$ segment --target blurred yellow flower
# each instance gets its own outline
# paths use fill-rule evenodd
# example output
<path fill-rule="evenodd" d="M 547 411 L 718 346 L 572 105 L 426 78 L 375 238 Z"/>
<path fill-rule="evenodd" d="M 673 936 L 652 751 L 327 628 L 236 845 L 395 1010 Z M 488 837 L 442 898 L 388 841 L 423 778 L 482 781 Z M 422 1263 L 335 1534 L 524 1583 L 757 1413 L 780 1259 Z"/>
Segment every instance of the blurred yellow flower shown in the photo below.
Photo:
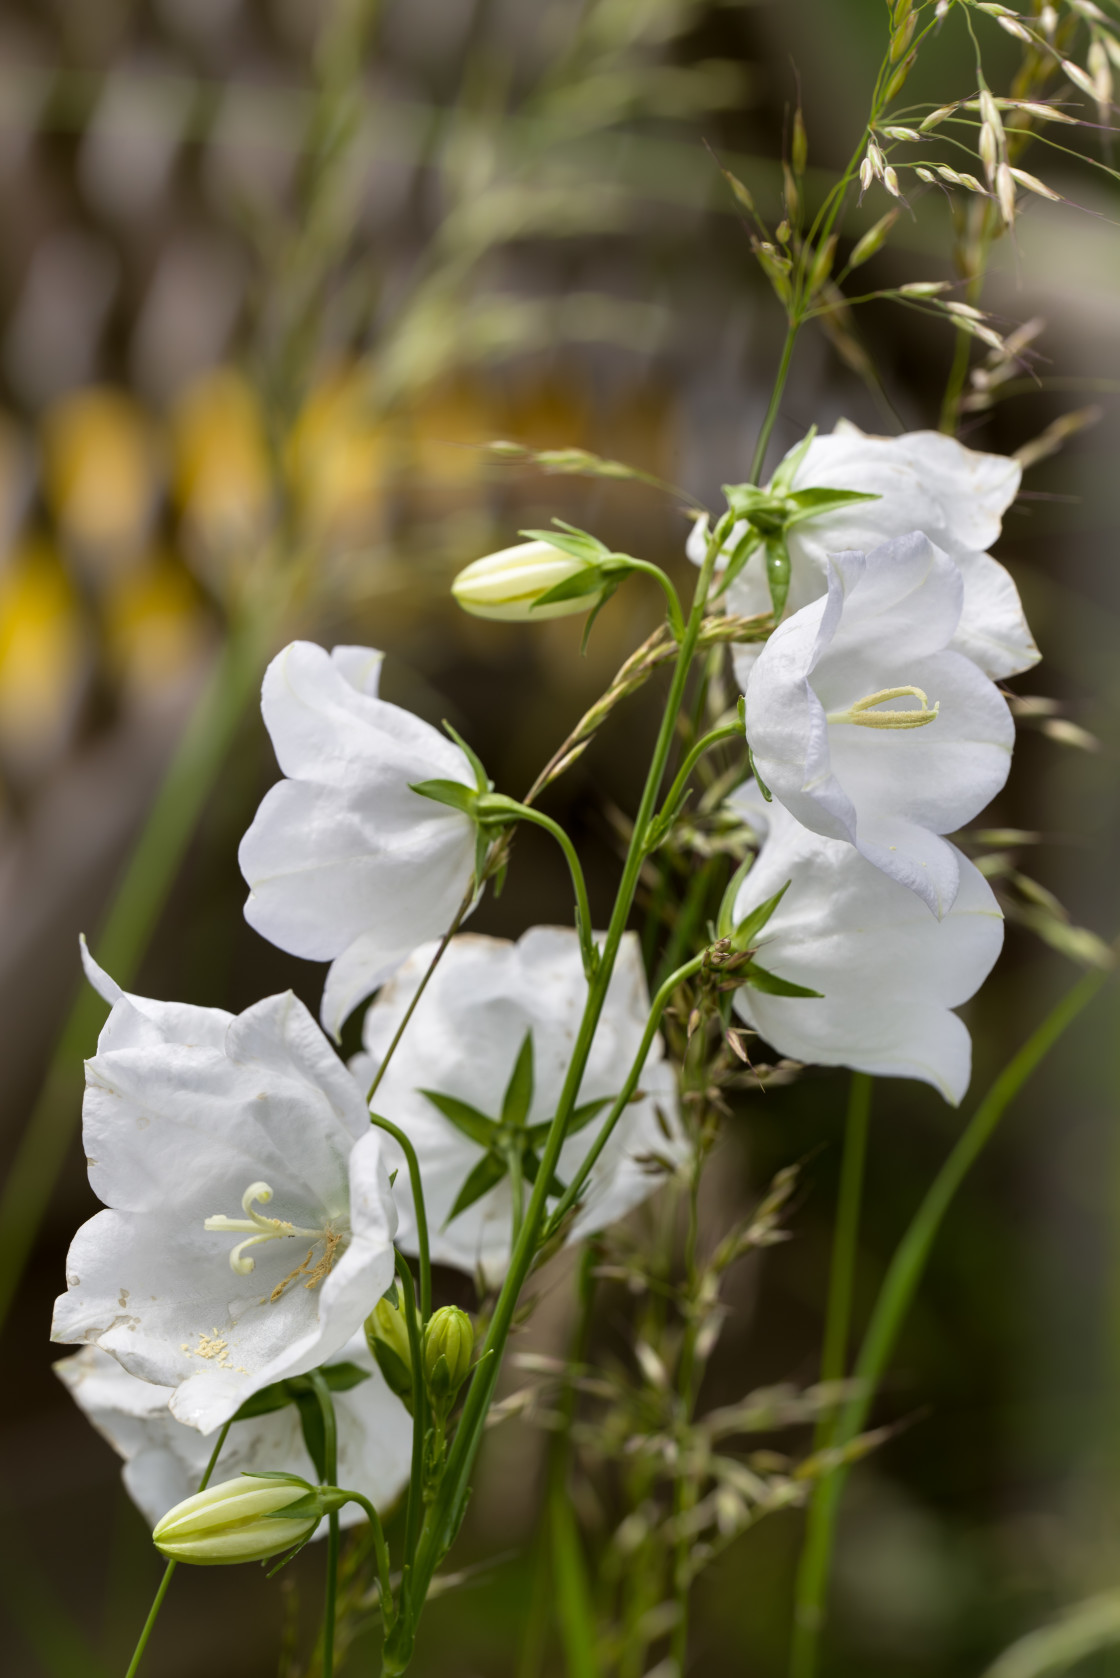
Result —
<path fill-rule="evenodd" d="M 352 541 L 368 536 L 376 526 L 390 453 L 387 429 L 372 419 L 368 411 L 368 375 L 355 368 L 340 368 L 323 380 L 311 393 L 295 423 L 288 443 L 287 462 L 293 492 L 311 536 Z"/>
<path fill-rule="evenodd" d="M 256 394 L 244 378 L 233 368 L 220 368 L 192 382 L 177 400 L 171 418 L 172 474 L 174 494 L 189 532 L 198 536 L 207 550 L 206 557 L 227 557 L 239 546 L 260 537 L 267 519 L 271 497 L 270 474 L 264 423 Z"/>
<path fill-rule="evenodd" d="M 203 658 L 210 640 L 206 617 L 191 579 L 168 554 L 158 553 L 147 557 L 143 567 L 115 580 L 102 601 L 105 659 L 110 674 L 131 697 L 146 697 L 176 684 Z"/>
<path fill-rule="evenodd" d="M 85 633 L 76 594 L 55 549 L 38 537 L 20 545 L 0 580 L 0 754 L 23 772 L 52 756 L 64 742 L 86 675 Z"/>
<path fill-rule="evenodd" d="M 124 392 L 106 387 L 91 387 L 63 398 L 45 416 L 42 428 L 45 486 L 48 503 L 63 537 L 72 544 L 83 563 L 96 575 L 126 567 L 137 555 L 145 540 L 154 508 L 157 485 L 157 459 L 151 423 L 138 404 Z"/>

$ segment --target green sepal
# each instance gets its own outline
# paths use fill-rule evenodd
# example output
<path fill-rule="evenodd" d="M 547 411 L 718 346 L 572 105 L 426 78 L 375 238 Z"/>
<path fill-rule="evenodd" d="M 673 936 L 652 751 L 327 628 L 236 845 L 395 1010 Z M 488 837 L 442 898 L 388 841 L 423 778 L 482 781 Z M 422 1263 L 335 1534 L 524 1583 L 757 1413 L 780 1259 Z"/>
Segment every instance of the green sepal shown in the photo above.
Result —
<path fill-rule="evenodd" d="M 590 566 L 595 565 L 598 560 L 607 556 L 610 550 L 598 539 L 586 532 L 557 518 L 554 522 L 555 528 L 548 530 L 521 530 L 519 534 L 529 539 L 542 542 Z"/>
<path fill-rule="evenodd" d="M 581 638 L 580 657 L 585 655 L 591 631 L 598 616 L 606 604 L 617 590 L 618 582 L 612 582 L 608 581 L 602 593 L 590 612 L 585 622 L 583 634 Z"/>
<path fill-rule="evenodd" d="M 788 889 L 791 882 L 787 881 L 780 890 L 752 911 L 735 927 L 731 937 L 732 946 L 738 951 L 744 951 L 750 948 L 753 942 L 769 921 Z"/>
<path fill-rule="evenodd" d="M 472 1141 L 485 1148 L 489 1148 L 496 1137 L 498 1128 L 495 1122 L 472 1106 L 454 1097 L 422 1088 L 419 1092 L 437 1108 L 443 1116 Z"/>
<path fill-rule="evenodd" d="M 411 1372 L 398 1355 L 388 1344 L 378 1339 L 371 1342 L 373 1354 L 384 1380 L 392 1392 L 404 1403 L 410 1414 L 412 1410 L 413 1383 Z"/>
<path fill-rule="evenodd" d="M 491 791 L 493 784 L 488 777 L 485 769 L 476 753 L 447 719 L 443 719 L 442 725 L 446 733 L 459 748 L 467 759 L 476 778 L 477 790 L 480 794 Z"/>
<path fill-rule="evenodd" d="M 570 1117 L 565 1133 L 566 1140 L 580 1131 L 593 1121 L 596 1116 L 613 1102 L 614 1097 L 604 1097 L 583 1104 L 575 1108 Z M 545 1142 L 553 1121 L 549 1120 L 528 1127 L 526 1133 L 528 1139 L 533 1146 Z"/>
<path fill-rule="evenodd" d="M 531 1184 L 535 1184 L 540 1170 L 541 1162 L 532 1148 L 526 1148 L 523 1153 L 522 1166 L 526 1180 Z M 549 1197 L 561 1197 L 566 1191 L 566 1187 L 554 1173 L 550 1180 L 547 1193 Z"/>
<path fill-rule="evenodd" d="M 296 1376 L 270 1385 L 255 1393 L 241 1405 L 231 1420 L 236 1421 L 246 1420 L 277 1411 L 299 1400 L 300 1395 L 312 1391 L 308 1376 Z M 350 1361 L 321 1367 L 320 1373 L 331 1392 L 348 1391 L 370 1377 L 368 1371 Z"/>
<path fill-rule="evenodd" d="M 807 987 L 800 986 L 783 979 L 752 963 L 744 970 L 742 983 L 766 994 L 778 996 L 798 998 L 823 998 L 823 994 Z"/>
<path fill-rule="evenodd" d="M 294 1402 L 293 1395 L 286 1381 L 280 1381 L 261 1389 L 244 1402 L 231 1418 L 231 1422 L 246 1420 L 277 1411 Z"/>
<path fill-rule="evenodd" d="M 883 498 L 877 494 L 831 489 L 824 486 L 793 492 L 787 498 L 788 502 L 796 503 L 796 510 L 788 514 L 785 522 L 787 530 L 800 523 L 852 504 L 878 500 Z"/>
<path fill-rule="evenodd" d="M 430 1395 L 435 1399 L 445 1399 L 451 1395 L 451 1383 L 450 1368 L 445 1355 L 441 1353 L 428 1375 L 428 1384 Z"/>
<path fill-rule="evenodd" d="M 787 494 L 799 468 L 803 462 L 818 432 L 818 427 L 813 424 L 805 436 L 779 464 L 773 475 L 769 486 L 772 492 L 780 494 Z"/>
<path fill-rule="evenodd" d="M 309 1492 L 315 1489 L 309 1481 L 288 1471 L 243 1470 L 240 1477 L 271 1480 L 277 1482 L 300 1486 Z"/>
<path fill-rule="evenodd" d="M 767 578 L 775 623 L 780 620 L 785 607 L 789 591 L 791 565 L 787 541 L 783 535 L 767 539 L 765 551 Z"/>
<path fill-rule="evenodd" d="M 759 773 L 753 757 L 753 753 L 748 742 L 748 760 L 752 774 L 765 802 L 770 804 L 773 800 L 773 795 Z"/>
<path fill-rule="evenodd" d="M 410 790 L 425 798 L 456 809 L 473 816 L 476 803 L 479 795 L 477 791 L 466 786 L 460 782 L 447 779 L 435 779 L 410 785 Z"/>
<path fill-rule="evenodd" d="M 441 1227 L 445 1229 L 461 1214 L 498 1184 L 507 1173 L 507 1162 L 493 1152 L 487 1151 L 471 1171 L 464 1182 L 454 1203 Z"/>
<path fill-rule="evenodd" d="M 532 1103 L 534 1090 L 534 1054 L 531 1030 L 526 1032 L 502 1100 L 500 1122 L 503 1127 L 524 1127 Z"/>
<path fill-rule="evenodd" d="M 590 606 L 602 588 L 603 578 L 597 567 L 587 566 L 585 570 L 561 581 L 531 602 L 530 611 L 555 603 L 581 598 L 587 598 Z"/>
<path fill-rule="evenodd" d="M 309 1455 L 320 1479 L 326 1478 L 326 1442 L 322 1411 L 316 1394 L 310 1390 L 301 1392 L 297 1390 L 293 1395 L 299 1417 L 302 1436 Z"/>
<path fill-rule="evenodd" d="M 748 560 L 760 544 L 761 538 L 760 533 L 752 526 L 748 524 L 748 529 L 732 551 L 720 580 L 719 593 L 723 594 L 737 579 L 744 569 Z"/>

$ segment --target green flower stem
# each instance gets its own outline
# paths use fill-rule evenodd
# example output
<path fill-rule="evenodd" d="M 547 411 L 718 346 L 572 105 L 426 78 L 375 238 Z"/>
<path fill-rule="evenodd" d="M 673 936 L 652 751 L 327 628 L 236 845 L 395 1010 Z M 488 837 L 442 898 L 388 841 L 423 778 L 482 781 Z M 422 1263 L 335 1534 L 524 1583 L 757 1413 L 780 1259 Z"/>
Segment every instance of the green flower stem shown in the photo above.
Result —
<path fill-rule="evenodd" d="M 663 802 L 662 808 L 654 824 L 655 829 L 662 825 L 667 825 L 695 767 L 706 754 L 724 742 L 734 739 L 745 740 L 743 725 L 738 721 L 715 728 L 697 740 L 687 754 Z"/>
<path fill-rule="evenodd" d="M 502 821 L 521 820 L 532 823 L 550 834 L 559 845 L 567 861 L 576 898 L 578 928 L 585 973 L 590 979 L 598 962 L 598 954 L 593 940 L 591 915 L 585 879 L 579 857 L 569 836 L 560 824 L 535 808 L 501 794 L 488 794 L 480 800 L 485 819 Z"/>
<path fill-rule="evenodd" d="M 674 639 L 680 644 L 684 637 L 685 627 L 683 615 L 678 594 L 671 580 L 664 570 L 652 563 L 626 556 L 627 569 L 652 577 L 661 588 L 667 601 L 669 626 Z"/>
<path fill-rule="evenodd" d="M 170 891 L 208 795 L 225 760 L 238 725 L 258 685 L 263 658 L 270 641 L 274 620 L 256 615 L 234 625 L 183 732 L 94 946 L 98 961 L 126 988 L 134 977 Z M 106 1013 L 102 999 L 84 981 L 58 1040 L 40 1093 L 33 1107 L 0 1196 L 0 1327 L 6 1318 L 60 1172 L 79 1113 L 84 1058 L 92 1049 Z"/>
<path fill-rule="evenodd" d="M 371 1104 L 396 1050 L 426 989 L 428 984 L 452 939 L 458 931 L 475 900 L 473 884 L 465 896 L 450 926 L 443 936 L 402 1018 L 371 1083 L 366 1096 L 367 1106 Z"/>
<path fill-rule="evenodd" d="M 700 570 L 684 638 L 678 652 L 662 722 L 636 818 L 623 874 L 600 960 L 593 979 L 565 1081 L 521 1229 L 472 1382 L 441 1485 L 430 1514 L 416 1558 L 413 1601 L 395 1629 L 401 1634 L 383 1656 L 385 1674 L 403 1673 L 411 1658 L 416 1614 L 436 1568 L 459 1526 L 469 1493 L 468 1481 L 497 1377 L 501 1353 L 510 1332 L 520 1292 L 534 1261 L 544 1218 L 548 1190 L 565 1137 L 640 876 L 649 827 L 672 745 L 687 680 L 697 646 L 713 573 L 724 531 L 717 525 Z"/>
<path fill-rule="evenodd" d="M 564 1219 L 576 1203 L 589 1176 L 607 1143 L 614 1128 L 636 1090 L 663 1013 L 677 988 L 701 968 L 706 957 L 706 950 L 672 973 L 656 993 L 639 1048 L 621 1090 L 615 1099 L 596 1136 L 595 1140 L 546 1224 L 543 1239 L 547 1240 L 558 1230 Z"/>
<path fill-rule="evenodd" d="M 757 485 L 760 479 L 770 438 L 776 421 L 789 372 L 793 353 L 801 322 L 798 316 L 794 315 L 789 322 L 778 369 L 765 416 L 758 437 L 750 471 L 750 482 Z"/>
<path fill-rule="evenodd" d="M 336 1610 L 340 1531 L 338 1510 L 333 1510 L 328 1514 L 327 1577 L 322 1632 L 322 1662 L 323 1678 L 333 1678 Z M 337 1487 L 338 1475 L 337 1450 L 337 1425 L 332 1394 L 320 1369 L 310 1372 L 309 1379 L 319 1404 L 324 1430 L 324 1485 Z"/>
<path fill-rule="evenodd" d="M 421 1515 L 424 1501 L 424 1451 L 427 1429 L 427 1402 L 422 1343 L 416 1319 L 416 1305 L 413 1279 L 407 1262 L 398 1251 L 395 1262 L 404 1295 L 405 1313 L 412 1369 L 413 1417 L 412 1462 L 406 1512 L 405 1553 L 398 1619 L 409 1612 L 409 1570 L 414 1561 L 420 1534 Z"/>
<path fill-rule="evenodd" d="M 168 1562 L 127 1671 L 126 1678 L 135 1678 L 152 1631 L 178 1564 L 173 1560 Z M 205 1490 L 211 1478 L 233 1422 L 227 1421 L 220 1430 L 218 1438 L 197 1488 L 199 1492 Z"/>
<path fill-rule="evenodd" d="M 370 1113 L 371 1123 L 391 1135 L 405 1154 L 413 1197 L 417 1228 L 417 1241 L 419 1252 L 421 1325 L 425 1328 L 431 1315 L 432 1298 L 429 1229 L 420 1168 L 415 1149 L 406 1134 L 389 1120 L 375 1113 Z"/>
<path fill-rule="evenodd" d="M 867 1074 L 853 1073 L 849 1098 L 834 1236 L 820 1377 L 823 1383 L 843 1380 L 847 1370 L 853 1288 L 873 1080 Z M 823 1621 L 823 1593 L 828 1580 L 816 1564 L 818 1532 L 827 1518 L 828 1478 L 816 1481 L 809 1501 L 806 1532 L 796 1583 L 790 1667 L 791 1678 L 802 1678 L 813 1671 L 815 1637 Z M 824 1451 L 832 1442 L 838 1419 L 823 1416 L 817 1427 L 813 1448 Z"/>
<path fill-rule="evenodd" d="M 1103 987 L 1110 974 L 1095 972 L 1086 975 L 1058 1002 L 995 1080 L 931 1185 L 896 1250 L 879 1293 L 853 1373 L 859 1390 L 842 1409 L 830 1443 L 837 1451 L 846 1448 L 861 1432 L 944 1218 L 957 1191 L 1014 1098 L 1059 1038 Z M 820 1496 L 815 1519 L 808 1531 L 799 1582 L 799 1599 L 825 1604 L 838 1511 L 848 1472 L 842 1466 L 820 1482 Z M 812 1678 L 816 1672 L 821 1626 L 819 1622 L 802 1632 L 797 1678 Z"/>
<path fill-rule="evenodd" d="M 382 1523 L 375 1507 L 364 1495 L 355 1491 L 349 1491 L 349 1500 L 358 1504 L 366 1514 L 370 1527 L 377 1565 L 382 1623 L 386 1632 L 391 1626 L 394 1614 L 394 1604 L 392 1590 L 390 1557 Z"/>
<path fill-rule="evenodd" d="M 697 1140 L 688 1185 L 688 1220 L 685 1250 L 685 1285 L 691 1308 L 686 1320 L 677 1374 L 678 1419 L 683 1430 L 691 1425 L 697 1394 L 697 1324 L 695 1306 L 698 1295 L 697 1255 L 699 1226 L 699 1193 L 702 1165 L 700 1146 Z M 690 1578 L 688 1572 L 691 1546 L 687 1533 L 679 1530 L 672 1552 L 670 1588 L 677 1612 L 671 1636 L 670 1655 L 677 1674 L 685 1674 L 688 1647 Z M 696 1488 L 693 1477 L 677 1472 L 673 1487 L 673 1519 L 679 1528 L 695 1504 Z"/>

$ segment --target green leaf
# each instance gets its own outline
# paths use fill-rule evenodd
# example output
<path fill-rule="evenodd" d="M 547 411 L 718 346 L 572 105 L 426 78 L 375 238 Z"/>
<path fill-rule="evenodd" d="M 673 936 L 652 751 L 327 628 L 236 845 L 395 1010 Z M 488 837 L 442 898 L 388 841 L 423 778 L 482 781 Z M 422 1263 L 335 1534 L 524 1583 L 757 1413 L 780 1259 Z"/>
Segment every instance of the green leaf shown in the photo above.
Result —
<path fill-rule="evenodd" d="M 312 1391 L 297 1392 L 293 1395 L 299 1415 L 302 1435 L 310 1457 L 320 1480 L 324 1479 L 326 1474 L 325 1457 L 326 1446 L 322 1412 L 316 1395 Z"/>
<path fill-rule="evenodd" d="M 591 1123 L 595 1117 L 613 1102 L 616 1097 L 610 1096 L 591 1101 L 578 1106 L 572 1112 L 566 1132 L 566 1138 L 570 1138 Z M 529 1140 L 535 1147 L 545 1141 L 553 1121 L 551 1119 L 528 1127 L 527 1134 Z"/>
<path fill-rule="evenodd" d="M 294 1395 L 287 1381 L 281 1381 L 263 1388 L 252 1395 L 241 1405 L 232 1418 L 233 1422 L 250 1419 L 277 1411 L 294 1402 Z"/>
<path fill-rule="evenodd" d="M 600 1670 L 596 1646 L 595 1616 L 591 1589 L 571 1502 L 557 1486 L 550 1489 L 549 1503 L 551 1518 L 550 1527 L 556 1585 L 556 1610 L 568 1678 L 597 1678 Z"/>
<path fill-rule="evenodd" d="M 822 487 L 793 492 L 787 499 L 796 504 L 797 510 L 786 517 L 786 529 L 791 528 L 797 524 L 856 503 L 880 500 L 880 495 L 852 491 L 836 490 Z"/>
<path fill-rule="evenodd" d="M 752 963 L 744 970 L 743 983 L 765 994 L 788 997 L 821 999 L 823 994 L 812 989 L 797 985 L 781 978 Z"/>
<path fill-rule="evenodd" d="M 457 1098 L 437 1092 L 423 1089 L 418 1092 L 432 1103 L 451 1123 L 470 1139 L 485 1148 L 489 1148 L 496 1138 L 498 1127 L 496 1123 L 478 1110 Z"/>
<path fill-rule="evenodd" d="M 732 937 L 733 947 L 741 952 L 747 950 L 769 921 L 788 889 L 791 882 L 787 881 L 780 890 L 748 914 L 735 928 Z"/>
<path fill-rule="evenodd" d="M 423 797 L 462 811 L 472 815 L 478 792 L 457 781 L 442 779 L 434 779 L 420 783 L 410 784 L 410 790 Z"/>
<path fill-rule="evenodd" d="M 381 1340 L 373 1340 L 372 1351 L 382 1375 L 391 1391 L 403 1400 L 410 1411 L 413 1386 L 412 1373 L 401 1357 L 388 1344 Z"/>
<path fill-rule="evenodd" d="M 591 610 L 586 620 L 581 641 L 580 653 L 581 657 L 585 654 L 591 632 L 598 615 L 617 590 L 618 584 L 608 582 L 599 598 Z"/>
<path fill-rule="evenodd" d="M 455 1201 L 441 1228 L 446 1229 L 451 1222 L 499 1183 L 507 1173 L 507 1162 L 494 1153 L 488 1151 L 473 1169 L 463 1184 Z"/>
<path fill-rule="evenodd" d="M 521 1127 L 525 1125 L 532 1102 L 534 1090 L 534 1054 L 531 1030 L 526 1032 L 503 1097 L 500 1121 L 503 1126 Z"/>
<path fill-rule="evenodd" d="M 747 531 L 733 549 L 720 581 L 720 594 L 724 593 L 743 571 L 747 562 L 762 541 L 759 532 L 752 526 L 748 526 Z"/>
<path fill-rule="evenodd" d="M 556 528 L 545 530 L 523 530 L 518 533 L 531 540 L 539 541 L 589 565 L 593 565 L 611 551 L 600 541 L 590 534 L 556 519 Z"/>
<path fill-rule="evenodd" d="M 369 1371 L 352 1362 L 345 1361 L 323 1366 L 321 1373 L 328 1390 L 332 1392 L 343 1392 L 351 1390 L 369 1378 Z"/>
<path fill-rule="evenodd" d="M 763 780 L 758 770 L 753 757 L 753 753 L 748 742 L 748 762 L 757 785 L 766 803 L 771 803 L 773 798 L 771 791 Z"/>
<path fill-rule="evenodd" d="M 531 1184 L 535 1184 L 540 1171 L 541 1161 L 537 1155 L 531 1147 L 526 1147 L 523 1152 L 522 1163 L 525 1178 Z M 550 1180 L 548 1191 L 549 1197 L 561 1197 L 567 1188 L 554 1173 Z"/>
<path fill-rule="evenodd" d="M 754 855 L 747 857 L 734 872 L 722 896 L 716 922 L 716 931 L 718 939 L 730 938 L 735 930 L 735 925 L 733 920 L 734 906 L 740 890 L 755 861 Z"/>

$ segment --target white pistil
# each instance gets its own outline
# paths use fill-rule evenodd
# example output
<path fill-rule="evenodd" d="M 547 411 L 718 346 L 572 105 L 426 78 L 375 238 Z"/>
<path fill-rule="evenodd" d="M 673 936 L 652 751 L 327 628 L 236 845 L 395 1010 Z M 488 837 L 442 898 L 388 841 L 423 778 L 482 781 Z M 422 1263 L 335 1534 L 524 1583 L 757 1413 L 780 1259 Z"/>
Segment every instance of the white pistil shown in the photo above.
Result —
<path fill-rule="evenodd" d="M 254 1201 L 266 1205 L 273 1197 L 271 1186 L 261 1180 L 249 1185 L 242 1197 L 242 1208 L 246 1215 L 243 1219 L 231 1218 L 224 1215 L 215 1215 L 204 1220 L 204 1228 L 209 1232 L 245 1232 L 249 1238 L 235 1245 L 229 1256 L 230 1268 L 239 1275 L 248 1275 L 255 1267 L 255 1260 L 246 1254 L 245 1249 L 275 1239 L 299 1236 L 317 1241 L 323 1238 L 324 1231 L 302 1228 L 284 1220 L 264 1216 L 254 1209 Z"/>
<path fill-rule="evenodd" d="M 930 707 L 926 693 L 916 686 L 909 685 L 885 689 L 860 698 L 846 710 L 827 713 L 826 720 L 831 724 L 846 724 L 877 729 L 910 729 L 924 726 L 934 721 L 939 713 L 939 701 Z M 889 701 L 908 697 L 918 700 L 918 707 L 913 709 L 881 711 L 875 708 Z"/>

